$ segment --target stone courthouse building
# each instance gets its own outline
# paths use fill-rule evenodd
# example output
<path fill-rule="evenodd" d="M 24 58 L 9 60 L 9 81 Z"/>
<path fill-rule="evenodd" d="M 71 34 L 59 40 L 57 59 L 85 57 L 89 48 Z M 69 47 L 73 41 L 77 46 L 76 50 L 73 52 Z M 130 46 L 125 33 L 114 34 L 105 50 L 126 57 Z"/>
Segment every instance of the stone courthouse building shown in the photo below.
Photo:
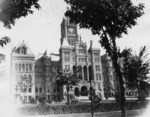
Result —
<path fill-rule="evenodd" d="M 31 50 L 24 41 L 17 46 L 13 48 L 11 55 L 11 79 L 10 83 L 11 87 L 11 92 L 14 97 L 18 100 L 22 100 L 29 101 L 30 99 L 35 97 L 35 68 L 34 70 L 35 64 L 35 57 Z"/>
<path fill-rule="evenodd" d="M 61 87 L 57 86 L 55 83 L 55 79 L 57 75 L 57 70 L 69 70 L 73 72 L 76 68 L 77 66 L 81 66 L 82 69 L 81 69 L 79 73 L 80 77 L 80 81 L 78 85 L 71 88 L 71 91 L 77 98 L 81 96 L 88 97 L 89 97 L 90 83 L 89 81 L 92 80 L 92 85 L 98 95 L 101 95 L 103 99 L 104 97 L 104 86 L 103 71 L 102 67 L 101 58 L 100 47 L 93 43 L 95 42 L 89 41 L 90 45 L 88 48 L 86 43 L 82 41 L 81 37 L 78 34 L 78 29 L 76 24 L 73 24 L 69 22 L 69 18 L 64 18 L 61 24 L 61 34 L 60 43 L 59 54 L 48 54 L 46 50 L 45 53 L 41 54 L 37 57 L 35 57 L 30 48 L 24 41 L 16 47 L 13 48 L 11 55 L 11 83 L 12 95 L 18 99 L 20 100 L 24 100 L 28 103 L 32 98 L 37 99 L 38 99 L 43 96 L 46 96 L 47 100 L 54 100 L 61 101 L 66 99 L 66 90 L 65 86 Z M 55 57 L 59 58 L 57 60 L 53 59 Z"/>

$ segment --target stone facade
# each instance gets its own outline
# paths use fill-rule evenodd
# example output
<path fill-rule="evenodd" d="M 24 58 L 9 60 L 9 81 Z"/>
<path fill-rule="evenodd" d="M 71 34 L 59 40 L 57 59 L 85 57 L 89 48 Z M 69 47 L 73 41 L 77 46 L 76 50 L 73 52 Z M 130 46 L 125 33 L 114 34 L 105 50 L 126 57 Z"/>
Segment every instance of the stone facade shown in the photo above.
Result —
<path fill-rule="evenodd" d="M 92 80 L 92 84 L 97 94 L 102 96 L 104 98 L 103 83 L 102 69 L 101 62 L 100 47 L 95 47 L 92 41 L 90 42 L 90 46 L 88 49 L 87 46 L 78 35 L 77 25 L 73 24 L 69 22 L 69 18 L 64 18 L 62 23 L 61 26 L 61 40 L 60 55 L 60 59 L 61 69 L 65 69 L 73 71 L 75 70 L 77 66 L 81 66 L 82 69 L 81 70 L 79 74 L 80 74 L 81 81 L 78 86 L 73 87 L 72 90 L 77 97 L 80 96 L 89 96 L 89 94 L 85 92 L 89 92 L 90 86 L 90 80 Z M 65 95 L 66 91 L 64 86 L 63 95 Z"/>
<path fill-rule="evenodd" d="M 48 52 L 45 52 L 42 56 L 37 59 L 36 58 L 35 65 L 35 86 L 36 84 L 35 89 L 36 87 L 35 91 L 36 90 L 35 96 L 36 94 L 36 100 L 41 97 L 44 96 L 45 96 L 48 101 L 54 100 L 56 101 L 60 100 L 59 93 L 59 87 L 57 87 L 55 83 L 55 79 L 57 75 L 57 70 L 58 70 L 60 66 L 59 61 L 53 61 L 50 56 L 49 57 L 46 53 Z"/>
<path fill-rule="evenodd" d="M 28 101 L 35 97 L 35 79 L 34 62 L 35 62 L 34 58 L 35 58 L 33 53 L 32 53 L 30 49 L 24 41 L 16 47 L 13 48 L 11 55 L 11 92 L 14 97 L 16 97 L 16 101 L 20 100 L 23 101 Z"/>
<path fill-rule="evenodd" d="M 80 75 L 80 81 L 78 85 L 71 88 L 71 92 L 77 97 L 75 98 L 85 97 L 89 98 L 90 82 L 90 81 L 93 83 L 91 83 L 96 92 L 96 94 L 102 96 L 100 97 L 104 98 L 104 92 L 103 83 L 104 81 L 102 72 L 101 55 L 99 45 L 97 46 L 93 43 L 95 42 L 90 41 L 90 47 L 88 48 L 86 42 L 85 44 L 82 40 L 80 36 L 79 38 L 78 32 L 77 25 L 74 24 L 69 22 L 69 18 L 64 18 L 61 24 L 61 37 L 60 41 L 61 45 L 59 50 L 59 54 L 55 54 L 47 55 L 47 51 L 44 52 L 46 53 L 41 54 L 36 58 L 35 58 L 30 49 L 24 42 L 12 50 L 11 58 L 11 72 L 12 74 L 11 83 L 13 91 L 13 95 L 21 100 L 29 101 L 32 97 L 33 98 L 37 100 L 41 97 L 46 97 L 46 99 L 50 101 L 52 100 L 59 101 L 66 100 L 66 88 L 65 86 L 59 87 L 61 86 L 56 86 L 55 81 L 55 79 L 57 75 L 57 70 L 69 70 L 73 72 L 77 67 L 77 66 L 81 66 L 82 70 L 77 74 Z M 30 83 L 28 84 L 32 84 L 28 87 L 28 85 L 26 89 L 23 93 L 21 88 L 24 81 L 27 85 L 29 79 L 32 79 Z M 59 59 L 58 60 L 54 60 L 53 57 L 58 57 Z M 20 83 L 19 85 L 17 84 Z"/>

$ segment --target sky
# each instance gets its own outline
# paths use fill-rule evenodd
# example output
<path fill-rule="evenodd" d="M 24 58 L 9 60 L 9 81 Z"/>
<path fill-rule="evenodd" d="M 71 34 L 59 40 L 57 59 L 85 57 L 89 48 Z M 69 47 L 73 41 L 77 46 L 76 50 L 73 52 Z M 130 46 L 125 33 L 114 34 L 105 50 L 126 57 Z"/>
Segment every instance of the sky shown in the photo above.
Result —
<path fill-rule="evenodd" d="M 0 37 L 5 36 L 9 36 L 11 39 L 11 44 L 9 44 L 3 48 L 0 48 L 0 52 L 9 53 L 11 48 L 24 40 L 26 42 L 27 42 L 31 49 L 34 54 L 43 53 L 46 49 L 49 53 L 53 52 L 57 54 L 60 46 L 60 37 L 61 39 L 60 30 L 61 32 L 60 25 L 61 24 L 66 8 L 66 3 L 62 0 L 40 0 L 41 9 L 39 10 L 34 10 L 34 14 L 29 14 L 26 18 L 23 17 L 17 20 L 16 21 L 15 26 L 11 26 L 13 28 L 9 29 L 4 28 L 2 23 L 0 23 Z M 123 37 L 122 38 L 117 40 L 118 46 L 122 48 L 129 47 L 133 48 L 133 50 L 138 51 L 141 46 L 148 45 L 149 47 L 150 43 L 149 39 L 150 37 L 150 0 L 133 0 L 136 1 L 145 3 L 145 14 L 137 20 L 138 25 L 134 26 L 133 28 L 128 30 L 128 35 L 123 35 Z M 93 36 L 90 31 L 91 30 L 79 29 L 79 31 L 78 31 L 81 36 L 83 41 L 88 43 L 86 44 L 89 45 L 89 41 L 92 40 L 96 42 L 98 42 L 99 38 L 98 36 Z M 102 48 L 101 50 L 101 54 L 104 54 L 105 52 Z"/>
<path fill-rule="evenodd" d="M 5 59 L 10 60 L 9 56 L 11 48 L 24 40 L 30 47 L 33 53 L 36 55 L 39 53 L 44 53 L 46 49 L 49 53 L 53 52 L 54 53 L 58 53 L 60 45 L 61 32 L 60 25 L 64 16 L 64 15 L 66 8 L 66 3 L 62 0 L 40 0 L 41 9 L 39 10 L 35 10 L 33 14 L 31 14 L 24 18 L 24 17 L 21 18 L 17 20 L 14 27 L 13 25 L 11 29 L 8 29 L 4 28 L 2 23 L 0 23 L 0 37 L 7 36 L 11 38 L 11 43 L 3 47 L 5 48 L 0 48 L 0 53 L 3 53 L 7 55 Z M 123 37 L 119 39 L 117 39 L 117 43 L 120 48 L 122 49 L 126 47 L 131 48 L 137 52 L 139 52 L 138 51 L 140 47 L 145 45 L 150 46 L 150 0 L 135 0 L 133 1 L 145 3 L 145 14 L 137 20 L 138 25 L 134 26 L 133 28 L 128 30 L 128 35 L 123 35 Z M 78 31 L 81 36 L 83 41 L 88 43 L 86 44 L 89 45 L 89 41 L 92 40 L 96 42 L 98 42 L 99 38 L 98 36 L 93 36 L 90 31 L 90 30 L 81 29 Z M 0 94 L 4 94 L 3 89 L 9 88 L 8 87 L 8 85 L 6 85 L 1 81 L 0 89 Z M 102 56 L 105 52 L 101 47 L 101 54 Z M 3 93 L 1 93 L 2 90 Z"/>

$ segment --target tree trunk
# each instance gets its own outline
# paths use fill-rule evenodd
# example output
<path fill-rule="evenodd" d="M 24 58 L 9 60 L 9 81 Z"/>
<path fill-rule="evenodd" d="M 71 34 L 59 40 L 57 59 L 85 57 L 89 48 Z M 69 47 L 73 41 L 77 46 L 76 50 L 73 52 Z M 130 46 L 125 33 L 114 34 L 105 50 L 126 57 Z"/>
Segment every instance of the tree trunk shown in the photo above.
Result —
<path fill-rule="evenodd" d="M 119 79 L 120 85 L 121 100 L 120 99 L 121 102 L 121 117 L 126 117 L 126 111 L 125 98 L 125 91 L 123 78 L 121 74 L 119 72 L 120 76 L 119 74 L 120 78 L 119 76 L 120 81 Z"/>
<path fill-rule="evenodd" d="M 70 87 L 68 83 L 67 88 L 67 102 L 70 107 L 70 98 L 69 93 Z"/>
<path fill-rule="evenodd" d="M 141 100 L 141 92 L 140 83 L 138 79 L 137 83 L 138 95 L 138 100 Z"/>
<path fill-rule="evenodd" d="M 95 116 L 94 115 L 93 102 L 93 93 L 94 95 L 93 90 L 91 79 L 90 81 L 90 86 L 91 90 L 90 91 L 91 103 L 91 117 Z"/>
<path fill-rule="evenodd" d="M 120 103 L 121 113 L 121 117 L 126 117 L 126 111 L 125 98 L 125 91 L 123 77 L 120 69 L 120 65 L 117 63 L 117 59 L 115 62 L 114 60 L 114 63 L 116 67 L 116 72 L 118 77 L 119 77 L 120 91 Z"/>

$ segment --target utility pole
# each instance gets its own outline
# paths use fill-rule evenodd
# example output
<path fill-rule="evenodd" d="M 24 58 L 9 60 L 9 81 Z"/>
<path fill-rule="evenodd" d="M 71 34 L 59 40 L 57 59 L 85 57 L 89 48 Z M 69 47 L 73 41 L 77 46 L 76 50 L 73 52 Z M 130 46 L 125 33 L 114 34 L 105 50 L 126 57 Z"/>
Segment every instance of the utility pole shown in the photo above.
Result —
<path fill-rule="evenodd" d="M 95 116 L 94 115 L 93 104 L 93 93 L 92 80 L 90 78 L 90 92 L 91 104 L 91 117 Z"/>

